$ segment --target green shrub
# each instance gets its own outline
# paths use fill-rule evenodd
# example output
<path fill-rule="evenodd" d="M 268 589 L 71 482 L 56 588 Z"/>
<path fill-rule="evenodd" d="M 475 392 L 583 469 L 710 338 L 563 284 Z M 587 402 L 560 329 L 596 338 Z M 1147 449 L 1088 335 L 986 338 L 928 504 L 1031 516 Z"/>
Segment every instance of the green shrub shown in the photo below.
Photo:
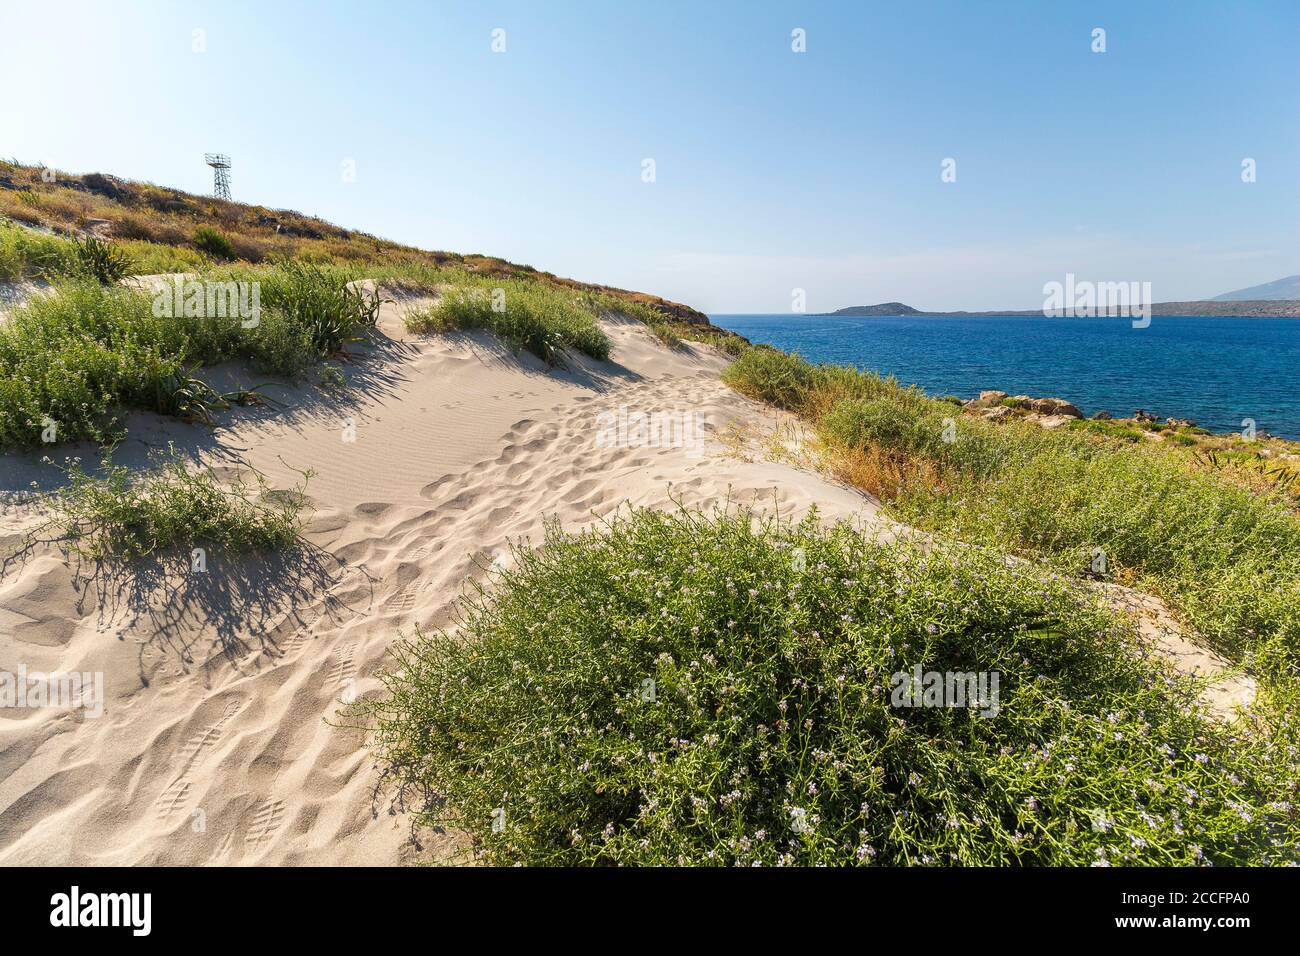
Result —
<path fill-rule="evenodd" d="M 455 633 L 421 633 L 399 647 L 385 696 L 359 705 L 355 716 L 375 721 L 377 752 L 406 793 L 424 794 L 420 821 L 464 830 L 485 862 L 551 865 L 1131 864 L 1270 863 L 1296 859 L 1296 819 L 1280 801 L 1284 769 L 1262 742 L 1200 716 L 1192 684 L 1164 675 L 1135 653 L 1130 634 L 1066 584 L 979 550 L 877 544 L 842 526 L 826 532 L 810 520 L 792 529 L 740 512 L 710 517 L 642 511 L 613 519 L 604 531 L 568 536 L 552 525 L 541 550 L 515 549 L 515 564 L 469 597 Z M 916 666 L 925 671 L 997 672 L 997 709 L 899 708 L 893 690 Z"/>
<path fill-rule="evenodd" d="M 46 497 L 53 516 L 41 530 L 55 529 L 73 551 L 94 561 L 138 558 L 196 545 L 215 547 L 233 553 L 288 549 L 299 543 L 300 515 L 308 472 L 300 486 L 288 495 L 268 496 L 264 479 L 259 474 L 253 487 L 238 477 L 224 487 L 209 469 L 191 470 L 174 454 L 154 470 L 138 473 L 105 460 L 102 478 L 86 473 L 75 460 L 65 469 L 69 480 L 63 489 Z"/>
<path fill-rule="evenodd" d="M 893 399 L 852 399 L 838 402 L 821 422 L 822 431 L 832 440 L 849 447 L 859 448 L 871 445 L 882 445 L 907 455 L 924 455 L 937 457 L 943 454 L 945 420 L 934 413 L 918 415 L 911 409 Z M 949 415 L 946 422 L 956 421 Z"/>
<path fill-rule="evenodd" d="M 75 258 L 75 272 L 80 275 L 97 281 L 104 285 L 112 285 L 129 276 L 134 274 L 134 266 L 130 255 L 121 248 L 92 236 L 88 236 L 83 240 L 73 239 L 73 254 Z"/>
<path fill-rule="evenodd" d="M 261 282 L 261 302 L 263 309 L 283 315 L 290 327 L 301 331 L 320 357 L 336 355 L 348 343 L 356 340 L 361 332 L 376 325 L 381 300 L 377 292 L 370 291 L 357 282 L 355 274 L 345 268 L 320 265 L 287 259 L 267 271 L 240 273 L 241 277 Z"/>
<path fill-rule="evenodd" d="M 792 411 L 800 410 L 806 404 L 815 379 L 815 367 L 798 356 L 767 348 L 756 348 L 745 352 L 722 372 L 722 380 L 746 396 Z"/>
<path fill-rule="evenodd" d="M 948 403 L 921 401 L 910 391 L 899 390 L 890 397 L 869 399 L 849 399 L 838 401 L 818 423 L 818 434 L 833 445 L 860 452 L 873 447 L 883 448 L 905 459 L 926 459 L 952 472 L 975 477 L 985 477 L 996 472 L 1024 441 L 1031 441 L 1036 436 L 1005 427 L 994 430 L 976 424 L 972 419 L 958 415 Z"/>
<path fill-rule="evenodd" d="M 150 297 L 144 293 L 81 281 L 60 284 L 54 294 L 35 297 L 13 312 L 0 328 L 0 446 L 32 446 L 41 442 L 43 433 L 53 424 L 58 440 L 96 439 L 104 442 L 115 434 L 123 407 L 152 408 L 157 398 L 157 382 L 178 372 L 184 364 L 185 334 L 177 321 L 153 317 Z"/>
<path fill-rule="evenodd" d="M 88 278 L 109 286 L 135 273 L 133 258 L 120 244 L 105 242 L 93 236 L 71 239 L 44 234 L 9 223 L 0 223 L 0 281 L 15 281 L 34 278 L 49 280 L 61 278 Z"/>
<path fill-rule="evenodd" d="M 195 230 L 193 242 L 197 249 L 216 259 L 227 261 L 236 259 L 237 255 L 230 239 L 222 233 L 212 227 L 200 226 Z"/>
<path fill-rule="evenodd" d="M 1104 550 L 1111 575 L 1132 576 L 1145 588 L 1172 600 L 1188 614 L 1199 631 L 1222 649 L 1237 656 L 1262 641 L 1280 637 L 1300 659 L 1300 524 L 1284 503 L 1192 469 L 1157 448 L 1087 444 L 1061 437 L 1047 437 L 1018 451 L 992 480 L 957 479 L 942 491 L 916 483 L 893 504 L 900 518 L 919 527 L 941 531 L 1012 552 L 1040 556 L 1069 571 L 1087 571 L 1087 557 L 1094 548 Z"/>
<path fill-rule="evenodd" d="M 454 310 L 442 309 L 432 306 L 426 306 L 410 310 L 404 318 L 405 327 L 411 333 L 424 335 L 445 334 L 459 330 L 456 322 L 458 318 Z"/>
<path fill-rule="evenodd" d="M 73 244 L 70 240 L 24 228 L 12 223 L 0 222 L 0 281 L 19 281 L 27 279 L 50 279 L 73 274 L 78 268 Z"/>
<path fill-rule="evenodd" d="M 1144 440 L 1141 431 L 1129 424 L 1105 420 L 1084 419 L 1072 420 L 1067 427 L 1075 431 L 1083 431 L 1132 443 Z"/>

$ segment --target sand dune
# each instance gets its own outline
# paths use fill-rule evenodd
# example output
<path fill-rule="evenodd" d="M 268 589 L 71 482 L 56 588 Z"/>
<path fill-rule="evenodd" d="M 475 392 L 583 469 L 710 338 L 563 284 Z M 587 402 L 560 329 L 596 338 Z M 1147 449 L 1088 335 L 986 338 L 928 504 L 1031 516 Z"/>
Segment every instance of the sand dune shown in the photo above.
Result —
<path fill-rule="evenodd" d="M 315 509 L 305 532 L 311 548 L 290 558 L 232 560 L 211 553 L 205 574 L 145 563 L 124 574 L 75 566 L 51 545 L 28 550 L 8 562 L 0 582 L 0 670 L 103 672 L 106 700 L 102 717 L 53 708 L 0 710 L 0 864 L 385 864 L 447 857 L 453 837 L 436 835 L 415 845 L 399 796 L 385 791 L 359 731 L 339 724 L 340 700 L 377 692 L 376 672 L 399 633 L 444 623 L 462 586 L 521 536 L 538 540 L 547 515 L 581 528 L 624 504 L 665 508 L 740 501 L 798 516 L 815 503 L 824 515 L 889 533 L 872 500 L 810 472 L 766 460 L 743 461 L 718 439 L 734 425 L 771 427 L 774 414 L 735 395 L 717 380 L 725 359 L 700 346 L 665 349 L 637 323 L 607 321 L 614 346 L 611 362 L 574 360 L 567 370 L 549 370 L 529 356 L 515 357 L 484 336 L 415 341 L 403 332 L 399 304 L 385 304 L 376 340 L 345 371 L 351 387 L 340 399 L 315 388 L 268 388 L 286 407 L 239 410 L 216 431 L 138 415 L 116 460 L 136 464 L 167 443 L 217 468 L 255 467 L 280 488 L 294 485 L 297 469 L 316 469 L 307 491 Z M 702 417 L 706 436 L 700 447 L 646 447 L 635 439 L 608 441 L 620 411 Z M 0 517 L 0 550 L 14 552 L 38 516 L 11 499 L 32 481 L 48 488 L 53 476 L 35 455 L 7 455 L 1 489 L 11 498 Z M 237 368 L 217 368 L 214 377 L 259 384 Z M 59 449 L 91 459 L 93 448 Z"/>

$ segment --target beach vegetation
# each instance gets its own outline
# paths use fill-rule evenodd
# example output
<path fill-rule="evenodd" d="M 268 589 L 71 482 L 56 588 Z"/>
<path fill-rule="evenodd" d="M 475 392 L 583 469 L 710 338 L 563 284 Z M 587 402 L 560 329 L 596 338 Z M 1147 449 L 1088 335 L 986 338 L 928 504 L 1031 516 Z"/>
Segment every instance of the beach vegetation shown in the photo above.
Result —
<path fill-rule="evenodd" d="M 214 259 L 228 261 L 238 258 L 230 239 L 218 230 L 207 226 L 200 226 L 195 231 L 193 241 L 196 248 Z"/>
<path fill-rule="evenodd" d="M 846 526 L 823 527 L 814 516 L 796 525 L 734 509 L 715 513 L 630 511 L 589 532 L 565 533 L 552 524 L 541 548 L 519 547 L 467 596 L 453 628 L 416 632 L 397 647 L 383 695 L 361 702 L 352 714 L 372 730 L 382 765 L 416 804 L 420 822 L 465 832 L 475 859 L 501 865 L 1123 865 L 1272 864 L 1296 860 L 1297 830 L 1284 751 L 1295 742 L 1209 718 L 1197 701 L 1198 686 L 1141 654 L 1132 629 L 1072 580 L 983 549 L 951 544 L 882 543 Z M 897 690 L 915 672 L 998 674 L 997 699 L 972 706 L 912 706 Z"/>
<path fill-rule="evenodd" d="M 263 476 L 254 472 L 251 483 L 239 473 L 222 482 L 210 468 L 189 466 L 174 450 L 149 470 L 133 470 L 106 457 L 97 471 L 87 471 L 74 459 L 61 467 L 67 480 L 58 490 L 43 496 L 51 517 L 34 534 L 55 533 L 65 548 L 92 561 L 126 560 L 166 554 L 199 546 L 235 553 L 287 550 L 299 544 L 304 492 L 311 473 L 304 473 L 301 484 L 287 493 L 271 493 Z"/>
<path fill-rule="evenodd" d="M 208 422 L 224 400 L 195 375 L 202 366 L 240 359 L 261 371 L 294 378 L 324 358 L 337 354 L 375 324 L 379 305 L 377 294 L 353 282 L 353 274 L 344 268 L 291 261 L 272 266 L 246 267 L 209 275 L 212 281 L 260 282 L 260 312 L 255 321 L 219 314 L 186 315 L 182 309 L 155 310 L 156 298 L 146 291 L 80 279 L 58 281 L 52 294 L 36 296 L 11 312 L 0 328 L 0 447 L 29 447 L 48 442 L 84 439 L 107 443 L 119 437 L 127 411 L 148 411 Z"/>
<path fill-rule="evenodd" d="M 747 395 L 808 415 L 825 443 L 830 462 L 851 478 L 884 474 L 887 479 L 865 489 L 882 497 L 893 515 L 914 527 L 1045 562 L 1065 573 L 1088 571 L 1087 555 L 1101 549 L 1106 555 L 1109 580 L 1141 587 L 1168 600 L 1204 638 L 1238 659 L 1253 648 L 1275 644 L 1300 663 L 1300 526 L 1291 501 L 1280 491 L 1252 488 L 1196 464 L 1173 443 L 1116 441 L 1114 434 L 1095 435 L 1088 429 L 1047 430 L 1023 421 L 995 423 L 951 415 L 951 407 L 868 372 L 811 364 L 797 357 L 757 350 L 746 353 L 724 371 L 723 379 Z M 858 393 L 876 396 L 868 400 L 840 397 Z"/>

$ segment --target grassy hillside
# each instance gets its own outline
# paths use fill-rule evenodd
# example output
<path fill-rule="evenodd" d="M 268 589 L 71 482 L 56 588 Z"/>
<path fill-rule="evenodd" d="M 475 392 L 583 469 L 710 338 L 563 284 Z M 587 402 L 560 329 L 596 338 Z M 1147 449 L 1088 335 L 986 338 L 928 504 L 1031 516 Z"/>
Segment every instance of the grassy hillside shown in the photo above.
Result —
<path fill-rule="evenodd" d="M 709 325 L 707 317 L 688 306 L 651 295 L 575 281 L 490 256 L 419 250 L 295 212 L 194 195 L 175 189 L 94 173 L 81 175 L 0 161 L 0 217 L 67 236 L 90 233 L 111 239 L 133 258 L 135 271 L 141 274 L 180 271 L 233 260 L 252 264 L 287 258 L 334 264 L 412 266 L 468 272 L 483 276 L 532 279 L 547 285 L 608 295 L 620 301 L 647 306 L 670 322 Z M 19 278 L 11 263 L 0 257 L 0 280 Z"/>
<path fill-rule="evenodd" d="M 107 444 L 120 434 L 124 413 L 139 409 L 209 423 L 215 410 L 258 398 L 248 394 L 218 394 L 195 373 L 203 366 L 236 359 L 264 373 L 296 379 L 324 359 L 338 355 L 376 323 L 381 289 L 424 294 L 437 300 L 407 320 L 412 331 L 432 334 L 470 328 L 488 328 L 509 345 L 558 364 L 570 350 L 605 360 L 610 344 L 597 319 L 615 313 L 641 320 L 663 342 L 676 346 L 685 337 L 737 352 L 746 340 L 711 325 L 705 316 L 685 306 L 652 296 L 564 279 L 497 259 L 418 250 L 293 213 L 206 198 L 96 174 L 76 177 L 60 173 L 47 183 L 37 168 L 0 164 L 0 214 L 12 221 L 0 221 L 0 281 L 42 280 L 55 284 L 57 295 L 34 297 L 0 325 L 0 449 L 87 438 Z M 131 275 L 182 271 L 211 286 L 258 287 L 261 311 L 255 322 L 232 321 L 223 304 L 207 300 L 160 317 L 152 294 L 122 284 Z"/>

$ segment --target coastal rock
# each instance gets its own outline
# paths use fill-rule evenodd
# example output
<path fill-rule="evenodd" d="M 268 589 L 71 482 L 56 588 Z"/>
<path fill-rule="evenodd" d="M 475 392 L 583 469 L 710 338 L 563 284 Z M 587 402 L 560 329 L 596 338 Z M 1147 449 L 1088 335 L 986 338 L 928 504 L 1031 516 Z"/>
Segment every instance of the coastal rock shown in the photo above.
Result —
<path fill-rule="evenodd" d="M 1133 415 L 1133 419 L 1138 422 L 1153 422 L 1157 420 L 1155 415 L 1142 409 L 1137 409 Z"/>
<path fill-rule="evenodd" d="M 1186 427 L 1187 428 L 1195 427 L 1196 423 L 1194 420 L 1174 418 L 1173 416 L 1166 419 L 1167 426 L 1178 428 Z"/>
<path fill-rule="evenodd" d="M 1042 423 L 1044 418 L 1052 420 L 1044 423 L 1044 427 L 1055 428 L 1070 420 L 1084 418 L 1082 412 L 1071 403 L 1059 398 L 1037 398 L 1027 395 L 1009 396 L 1006 392 L 998 390 L 985 390 L 980 392 L 979 397 L 964 403 L 963 408 L 967 413 L 984 418 L 999 420 L 1017 412 L 1024 413 L 1029 418 Z"/>
<path fill-rule="evenodd" d="M 1108 411 L 1103 410 L 1096 413 L 1091 417 L 1095 420 L 1102 420 L 1106 421 L 1113 420 L 1113 415 Z"/>
<path fill-rule="evenodd" d="M 1042 398 L 1032 400 L 1030 406 L 1037 413 L 1050 416 L 1063 416 L 1068 418 L 1079 419 L 1084 417 L 1080 410 L 1071 403 L 1059 398 Z"/>

